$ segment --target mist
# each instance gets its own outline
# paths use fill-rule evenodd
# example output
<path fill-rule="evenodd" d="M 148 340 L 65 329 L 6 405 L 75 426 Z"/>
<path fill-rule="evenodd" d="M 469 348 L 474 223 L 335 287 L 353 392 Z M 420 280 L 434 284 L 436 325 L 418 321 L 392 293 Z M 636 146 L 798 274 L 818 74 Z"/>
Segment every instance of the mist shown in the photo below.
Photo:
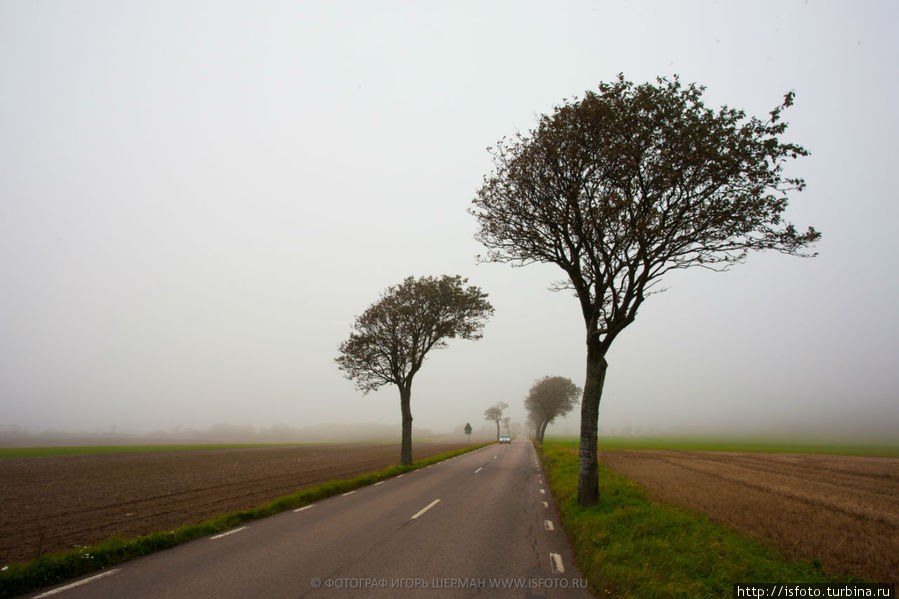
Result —
<path fill-rule="evenodd" d="M 496 312 L 477 343 L 456 341 L 430 355 L 412 387 L 413 425 L 421 436 L 451 434 L 467 422 L 481 430 L 485 408 L 504 400 L 514 421 L 525 423 L 524 398 L 536 378 L 562 375 L 584 384 L 584 329 L 574 297 L 547 289 L 564 275 L 557 267 L 478 264 L 474 219 L 466 211 L 491 164 L 487 146 L 534 126 L 539 115 L 621 73 L 634 82 L 674 75 L 706 86 L 705 104 L 734 106 L 762 118 L 794 89 L 787 137 L 811 152 L 788 168 L 809 186 L 791 198 L 788 220 L 823 232 L 813 260 L 759 253 L 726 273 L 681 272 L 665 280 L 666 292 L 650 298 L 612 347 L 599 421 L 601 434 L 759 434 L 893 440 L 899 421 L 897 247 L 892 229 L 899 216 L 890 162 L 899 131 L 892 103 L 898 91 L 892 60 L 899 52 L 892 26 L 899 14 L 894 3 L 714 3 L 573 2 L 557 5 L 510 2 L 453 4 L 238 2 L 98 2 L 83 3 L 6 2 L 0 11 L 0 429 L 30 435 L 95 433 L 147 437 L 190 431 L 199 440 L 209 431 L 282 441 L 399 438 L 399 392 L 388 387 L 363 396 L 335 367 L 337 348 L 354 320 L 383 290 L 408 276 L 459 274 L 487 292 Z M 547 434 L 577 434 L 578 414 L 551 425 Z"/>

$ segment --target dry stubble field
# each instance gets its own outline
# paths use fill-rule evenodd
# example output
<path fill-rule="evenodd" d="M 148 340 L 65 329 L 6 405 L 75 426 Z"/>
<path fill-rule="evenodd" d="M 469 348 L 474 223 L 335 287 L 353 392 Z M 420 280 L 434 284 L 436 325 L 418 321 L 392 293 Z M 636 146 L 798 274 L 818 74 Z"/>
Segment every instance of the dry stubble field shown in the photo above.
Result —
<path fill-rule="evenodd" d="M 399 463 L 399 444 L 301 446 L 78 455 L 0 460 L 0 565 L 34 558 L 42 554 L 100 542 L 115 536 L 127 538 L 203 521 L 215 515 L 247 509 L 328 480 L 350 478 Z M 416 460 L 461 448 L 464 444 L 414 443 L 413 456 Z"/>
<path fill-rule="evenodd" d="M 601 459 L 607 466 L 639 483 L 658 499 L 708 514 L 711 519 L 778 548 L 789 558 L 809 562 L 818 558 L 826 571 L 851 574 L 877 582 L 899 582 L 899 458 L 830 456 L 826 455 L 641 450 L 601 452 Z"/>

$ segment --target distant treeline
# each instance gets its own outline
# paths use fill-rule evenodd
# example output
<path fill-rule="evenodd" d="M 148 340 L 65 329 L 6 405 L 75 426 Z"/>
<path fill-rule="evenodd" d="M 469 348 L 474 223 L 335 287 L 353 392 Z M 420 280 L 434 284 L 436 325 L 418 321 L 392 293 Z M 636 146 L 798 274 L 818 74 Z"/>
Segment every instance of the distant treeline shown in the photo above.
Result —
<path fill-rule="evenodd" d="M 249 425 L 217 424 L 205 429 L 197 429 L 180 427 L 148 433 L 127 433 L 116 430 L 104 432 L 79 432 L 48 430 L 38 432 L 30 431 L 14 426 L 0 427 L 0 447 L 162 444 L 177 443 L 295 443 L 381 441 L 399 441 L 400 424 L 328 424 L 299 428 L 286 425 L 278 425 L 266 428 L 259 428 Z M 461 425 L 454 433 L 436 432 L 429 429 L 413 428 L 413 438 L 422 440 L 460 437 L 464 439 Z"/>

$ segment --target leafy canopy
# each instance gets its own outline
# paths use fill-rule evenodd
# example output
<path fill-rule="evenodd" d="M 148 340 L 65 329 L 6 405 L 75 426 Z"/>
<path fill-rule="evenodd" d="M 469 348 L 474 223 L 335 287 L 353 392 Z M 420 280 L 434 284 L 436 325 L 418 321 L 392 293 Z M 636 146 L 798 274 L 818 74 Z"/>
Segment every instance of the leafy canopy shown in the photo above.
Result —
<path fill-rule="evenodd" d="M 480 223 L 476 238 L 489 248 L 484 260 L 520 266 L 535 262 L 556 263 L 568 276 L 556 289 L 573 289 L 579 300 L 588 331 L 603 355 L 617 334 L 635 319 L 638 308 L 665 272 L 696 266 L 721 270 L 743 260 L 750 250 L 773 250 L 794 255 L 809 255 L 803 250 L 821 236 L 812 227 L 802 234 L 782 219 L 789 193 L 804 189 L 804 180 L 783 174 L 788 161 L 808 154 L 803 147 L 780 140 L 787 127 L 780 114 L 794 102 L 791 91 L 765 121 L 726 106 L 716 111 L 703 106 L 701 85 L 682 85 L 677 77 L 636 85 L 621 77 L 576 101 L 567 102 L 541 118 L 535 130 L 500 141 L 493 151 L 494 172 L 486 176 L 470 210 Z"/>
<path fill-rule="evenodd" d="M 377 302 L 368 307 L 355 321 L 352 334 L 339 347 L 340 354 L 335 360 L 347 378 L 354 380 L 358 389 L 366 393 L 390 383 L 403 387 L 410 385 L 429 351 L 446 347 L 448 339 L 457 338 L 475 340 L 480 338 L 483 327 L 494 311 L 485 294 L 476 286 L 465 287 L 467 279 L 447 275 L 440 277 L 406 278 L 401 284 L 388 288 Z"/>
<path fill-rule="evenodd" d="M 495 421 L 498 425 L 503 417 L 504 410 L 509 407 L 509 404 L 505 402 L 498 402 L 486 409 L 484 413 L 485 419 Z"/>
<path fill-rule="evenodd" d="M 582 390 L 567 377 L 555 376 L 547 376 L 540 379 L 533 384 L 525 400 L 525 407 L 534 423 L 540 424 L 553 422 L 556 417 L 567 414 L 578 404 Z"/>

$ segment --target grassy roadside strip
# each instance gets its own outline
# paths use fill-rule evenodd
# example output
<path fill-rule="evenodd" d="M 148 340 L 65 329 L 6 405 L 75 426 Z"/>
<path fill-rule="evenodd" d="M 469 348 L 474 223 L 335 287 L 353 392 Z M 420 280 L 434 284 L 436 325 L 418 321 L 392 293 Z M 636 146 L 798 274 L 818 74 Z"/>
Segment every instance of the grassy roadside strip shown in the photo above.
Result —
<path fill-rule="evenodd" d="M 788 561 L 775 550 L 717 524 L 704 515 L 667 504 L 653 503 L 640 485 L 599 464 L 600 503 L 592 508 L 580 508 L 577 503 L 578 457 L 576 450 L 560 444 L 537 445 L 549 485 L 560 514 L 560 521 L 572 546 L 576 559 L 594 594 L 600 597 L 643 598 L 718 598 L 731 596 L 733 584 L 754 582 L 827 583 L 843 583 L 861 580 L 852 577 L 827 574 L 813 564 Z"/>
<path fill-rule="evenodd" d="M 10 597 L 80 576 L 129 560 L 193 540 L 222 532 L 246 522 L 267 517 L 289 509 L 294 509 L 334 495 L 352 490 L 478 449 L 492 443 L 484 443 L 419 460 L 408 466 L 397 465 L 350 479 L 329 481 L 321 485 L 278 498 L 269 503 L 250 509 L 214 517 L 201 523 L 188 525 L 171 531 L 154 533 L 131 539 L 113 539 L 96 545 L 43 556 L 28 562 L 10 564 L 0 568 L 0 598 Z"/>

